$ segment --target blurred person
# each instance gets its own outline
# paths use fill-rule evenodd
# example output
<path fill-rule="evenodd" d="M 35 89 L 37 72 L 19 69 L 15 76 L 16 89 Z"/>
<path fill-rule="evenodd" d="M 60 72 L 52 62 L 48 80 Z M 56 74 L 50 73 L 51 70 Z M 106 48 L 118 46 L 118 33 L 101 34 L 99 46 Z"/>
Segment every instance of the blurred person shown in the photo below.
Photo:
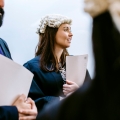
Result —
<path fill-rule="evenodd" d="M 28 96 L 32 98 L 34 100 L 38 110 L 38 112 L 41 112 L 45 105 L 54 101 L 55 100 L 60 101 L 61 96 L 64 97 L 69 95 L 78 89 L 79 87 L 76 83 L 69 80 L 66 80 L 66 56 L 70 56 L 66 48 L 70 47 L 71 42 L 73 34 L 72 34 L 71 30 L 71 26 L 72 20 L 65 16 L 57 14 L 49 14 L 51 15 L 47 15 L 41 19 L 39 27 L 37 32 L 39 36 L 39 42 L 36 49 L 35 58 L 25 63 L 24 66 L 34 74 L 34 76 L 30 90 Z M 91 80 L 88 70 L 86 70 L 86 74 L 85 81 L 90 80 Z"/>
<path fill-rule="evenodd" d="M 0 39 L 0 54 L 1 54 L 11 59 L 12 59 L 8 46 L 6 42 L 1 38 Z M 0 28 L 2 26 L 4 14 L 4 9 L 3 11 L 4 4 L 4 0 L 0 0 Z"/>
<path fill-rule="evenodd" d="M 31 98 L 26 98 L 26 96 L 24 95 L 20 95 L 17 99 L 13 104 L 14 105 L 8 106 L 0 106 L 0 120 L 19 120 L 17 119 L 22 120 L 32 120 L 36 119 L 37 113 L 37 109 L 34 102 Z M 11 59 L 12 59 L 11 56 L 8 46 L 6 42 L 0 38 L 0 54 L 1 54 Z M 0 26 L 2 26 L 3 19 L 4 13 L 3 6 L 4 8 L 4 0 L 0 0 Z"/>
<path fill-rule="evenodd" d="M 58 103 L 59 102 L 56 102 L 50 105 L 46 106 L 44 110 L 37 116 L 37 120 L 119 120 L 120 118 L 120 0 L 85 0 L 85 11 L 89 13 L 93 18 L 92 38 L 94 55 L 95 59 L 95 70 L 96 74 L 94 80 L 90 81 L 92 82 L 87 82 L 80 88 L 75 92 L 62 101 Z"/>

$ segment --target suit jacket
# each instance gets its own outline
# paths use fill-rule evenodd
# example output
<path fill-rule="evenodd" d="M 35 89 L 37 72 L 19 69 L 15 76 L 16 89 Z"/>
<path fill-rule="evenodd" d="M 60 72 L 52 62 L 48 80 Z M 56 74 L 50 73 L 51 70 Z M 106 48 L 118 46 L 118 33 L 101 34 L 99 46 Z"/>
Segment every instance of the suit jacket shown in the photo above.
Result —
<path fill-rule="evenodd" d="M 50 103 L 54 100 L 59 101 L 59 96 L 64 96 L 63 91 L 63 80 L 61 75 L 60 72 L 54 72 L 56 71 L 49 72 L 45 72 L 40 69 L 40 64 L 39 66 L 40 60 L 40 56 L 38 56 L 36 57 L 24 64 L 24 66 L 34 74 L 34 76 L 30 89 L 29 94 L 28 96 L 32 98 L 35 102 L 38 110 L 38 112 L 40 112 L 46 104 Z M 90 80 L 91 80 L 90 76 L 87 70 L 85 81 Z M 51 67 L 51 64 L 50 65 Z"/>
<path fill-rule="evenodd" d="M 11 59 L 12 59 L 11 54 L 8 47 L 7 43 L 2 39 L 0 37 L 0 47 L 2 48 L 4 55 L 5 56 Z"/>
<path fill-rule="evenodd" d="M 0 106 L 0 120 L 18 120 L 18 111 L 16 107 L 14 106 Z M 11 59 L 12 59 L 11 56 L 7 43 L 2 39 L 0 37 L 0 47 L 2 48 L 4 55 L 5 56 Z"/>
<path fill-rule="evenodd" d="M 86 82 L 83 86 L 70 96 L 65 99 L 59 103 L 54 103 L 54 105 L 48 106 L 38 115 L 37 120 L 119 120 L 120 118 L 120 34 L 118 30 L 116 28 L 108 11 L 107 11 L 93 19 L 93 34 L 92 32 L 93 48 L 95 57 L 96 75 L 93 81 L 91 82 Z"/>
<path fill-rule="evenodd" d="M 0 120 L 18 120 L 18 112 L 16 107 L 14 106 L 1 106 L 0 109 Z"/>

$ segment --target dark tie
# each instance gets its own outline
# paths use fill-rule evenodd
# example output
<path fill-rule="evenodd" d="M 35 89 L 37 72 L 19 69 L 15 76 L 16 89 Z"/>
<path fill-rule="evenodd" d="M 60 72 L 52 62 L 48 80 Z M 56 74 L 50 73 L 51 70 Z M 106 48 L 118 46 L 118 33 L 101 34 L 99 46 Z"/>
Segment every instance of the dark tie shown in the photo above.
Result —
<path fill-rule="evenodd" d="M 0 48 L 0 54 L 4 55 L 4 54 L 1 47 Z"/>

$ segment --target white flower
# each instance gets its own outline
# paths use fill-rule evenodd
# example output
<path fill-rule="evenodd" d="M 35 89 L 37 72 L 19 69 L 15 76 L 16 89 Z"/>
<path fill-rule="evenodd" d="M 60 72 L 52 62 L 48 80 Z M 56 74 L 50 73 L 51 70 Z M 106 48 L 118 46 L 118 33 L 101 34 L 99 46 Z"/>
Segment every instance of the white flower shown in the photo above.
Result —
<path fill-rule="evenodd" d="M 64 16 L 57 14 L 52 14 L 48 15 L 44 16 L 46 17 L 41 18 L 39 27 L 37 33 L 44 33 L 46 29 L 47 26 L 55 28 L 59 28 L 60 25 L 64 23 L 71 24 L 72 22 L 72 20 Z"/>

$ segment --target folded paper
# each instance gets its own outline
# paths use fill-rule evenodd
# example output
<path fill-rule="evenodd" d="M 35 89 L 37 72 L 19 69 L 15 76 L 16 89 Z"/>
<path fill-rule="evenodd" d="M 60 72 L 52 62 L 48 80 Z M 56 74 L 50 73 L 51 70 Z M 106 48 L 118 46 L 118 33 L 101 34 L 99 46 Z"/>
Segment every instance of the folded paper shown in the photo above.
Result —
<path fill-rule="evenodd" d="M 0 55 L 0 97 L 1 95 L 0 100 L 0 105 L 12 105 L 13 103 L 19 95 L 24 94 L 27 96 L 29 91 L 33 76 L 33 74 L 21 65 L 18 64 L 8 58 L 7 58 L 2 55 Z"/>
<path fill-rule="evenodd" d="M 87 66 L 88 56 L 87 54 L 83 55 L 71 56 L 67 56 L 66 59 L 66 80 L 70 80 L 76 82 L 80 87 L 83 83 L 85 78 Z"/>

